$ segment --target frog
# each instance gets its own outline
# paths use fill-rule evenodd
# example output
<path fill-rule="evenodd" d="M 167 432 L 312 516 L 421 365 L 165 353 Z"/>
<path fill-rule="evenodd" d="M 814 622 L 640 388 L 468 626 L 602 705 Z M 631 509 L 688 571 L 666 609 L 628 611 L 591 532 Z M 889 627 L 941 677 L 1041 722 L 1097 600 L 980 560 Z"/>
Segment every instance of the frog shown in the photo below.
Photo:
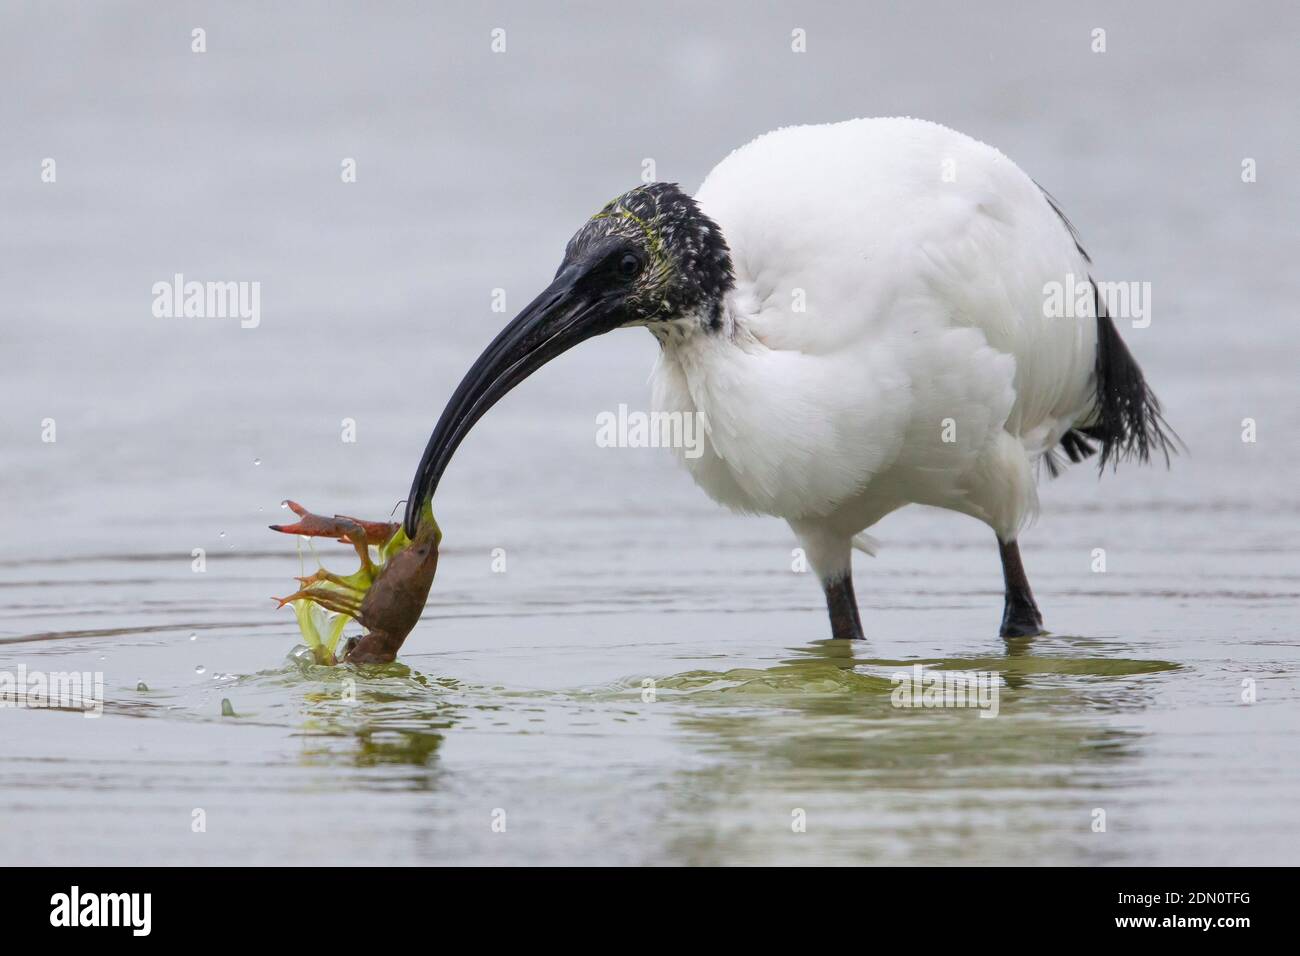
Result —
<path fill-rule="evenodd" d="M 291 604 L 318 663 L 366 665 L 391 663 L 422 615 L 437 568 L 442 532 L 426 503 L 413 539 L 408 537 L 400 522 L 371 521 L 346 515 L 325 516 L 313 513 L 295 501 L 287 500 L 283 504 L 300 519 L 295 523 L 270 525 L 272 531 L 309 537 L 330 538 L 352 546 L 360 559 L 360 568 L 352 575 L 338 575 L 322 567 L 310 575 L 298 577 L 299 590 L 283 598 L 273 598 L 280 608 Z M 362 636 L 349 638 L 336 656 L 335 647 L 344 625 L 349 618 L 366 628 Z M 337 616 L 322 635 L 312 605 Z M 371 548 L 377 549 L 378 559 L 372 557 Z"/>

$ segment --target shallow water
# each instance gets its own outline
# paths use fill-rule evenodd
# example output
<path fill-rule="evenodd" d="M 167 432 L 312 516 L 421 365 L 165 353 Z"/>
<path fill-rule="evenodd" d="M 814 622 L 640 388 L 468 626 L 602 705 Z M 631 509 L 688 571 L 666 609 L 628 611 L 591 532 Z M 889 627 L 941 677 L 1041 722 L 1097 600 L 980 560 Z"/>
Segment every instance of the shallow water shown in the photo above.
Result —
<path fill-rule="evenodd" d="M 1300 851 L 1297 500 L 1300 329 L 1294 321 L 1295 121 L 1294 11 L 1266 5 L 1232 18 L 1175 6 L 1112 7 L 1025 23 L 1018 7 L 980 17 L 955 4 L 924 15 L 811 8 L 799 16 L 736 11 L 648 14 L 635 37 L 601 8 L 544 18 L 522 6 L 437 16 L 416 9 L 319 17 L 285 6 L 252 23 L 241 11 L 5 12 L 0 48 L 22 94 L 0 102 L 0 253 L 9 266 L 2 290 L 0 671 L 102 671 L 106 701 L 101 718 L 48 709 L 0 709 L 0 863 L 1284 863 Z M 1128 467 L 1099 481 L 1087 465 L 1042 486 L 1043 518 L 1022 540 L 1026 563 L 1052 634 L 1029 642 L 997 639 L 1001 579 L 991 534 L 968 518 L 911 508 L 877 526 L 881 555 L 857 558 L 858 595 L 869 640 L 857 646 L 830 643 L 816 581 L 791 571 L 791 539 L 781 523 L 720 513 L 660 451 L 595 447 L 595 415 L 621 403 L 643 409 L 654 341 L 640 333 L 614 334 L 564 357 L 501 403 L 463 446 L 438 495 L 446 545 L 427 613 L 394 668 L 358 673 L 305 666 L 288 656 L 299 640 L 292 615 L 270 603 L 301 569 L 293 542 L 266 531 L 283 497 L 378 519 L 403 495 L 430 426 L 459 376 L 505 317 L 490 311 L 491 290 L 505 287 L 512 311 L 546 283 L 569 233 L 600 202 L 638 180 L 643 156 L 691 187 L 728 148 L 781 123 L 900 112 L 931 116 L 997 144 L 1058 195 L 1107 276 L 1153 283 L 1153 324 L 1123 331 L 1191 450 L 1168 471 Z M 262 323 L 152 318 L 150 285 L 174 274 L 263 282 Z M 932 670 L 997 674 L 998 711 L 892 707 L 890 676 L 919 663 Z M 1086 51 L 1094 19 L 1108 27 L 1112 48 L 1101 60 Z M 487 30 L 507 25 L 511 52 L 493 60 Z M 188 54 L 189 28 L 207 21 L 206 58 Z M 57 186 L 31 172 L 47 154 L 59 158 Z M 809 30 L 804 60 L 787 50 L 792 25 Z M 359 157 L 358 183 L 338 183 L 341 156 Z M 1258 158 L 1259 182 L 1240 182 L 1241 156 Z M 57 47 L 76 69 L 51 70 L 42 51 Z M 323 546 L 327 564 L 347 568 L 348 549 Z M 1240 440 L 1245 417 L 1257 420 L 1258 441 Z M 340 441 L 342 419 L 355 420 L 357 442 Z M 57 442 L 41 442 L 44 418 L 57 422 Z"/>

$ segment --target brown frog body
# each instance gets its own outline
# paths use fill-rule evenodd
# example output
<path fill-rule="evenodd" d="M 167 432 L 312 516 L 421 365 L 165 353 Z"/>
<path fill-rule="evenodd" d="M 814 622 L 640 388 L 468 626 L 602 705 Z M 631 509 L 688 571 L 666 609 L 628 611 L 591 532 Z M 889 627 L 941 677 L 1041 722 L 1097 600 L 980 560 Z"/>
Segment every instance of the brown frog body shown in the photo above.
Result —
<path fill-rule="evenodd" d="M 390 663 L 421 616 L 437 569 L 441 530 L 428 512 L 418 527 L 414 541 L 407 538 L 399 523 L 366 521 L 342 515 L 328 517 L 312 514 L 294 501 L 284 503 L 301 519 L 295 524 L 269 526 L 279 532 L 316 537 L 328 537 L 354 546 L 362 565 L 354 575 L 339 576 L 322 568 L 312 575 L 298 578 L 303 588 L 288 597 L 276 599 L 280 606 L 305 599 L 327 610 L 346 615 L 366 627 L 366 633 L 347 642 L 339 659 L 354 664 Z M 382 564 L 374 563 L 369 550 L 372 545 L 380 549 Z"/>

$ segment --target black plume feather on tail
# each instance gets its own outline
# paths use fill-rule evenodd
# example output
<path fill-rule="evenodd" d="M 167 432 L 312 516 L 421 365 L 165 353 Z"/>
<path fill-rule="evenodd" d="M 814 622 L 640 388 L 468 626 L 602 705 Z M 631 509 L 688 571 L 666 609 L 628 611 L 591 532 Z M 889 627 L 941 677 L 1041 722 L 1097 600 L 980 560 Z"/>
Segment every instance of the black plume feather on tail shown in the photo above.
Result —
<path fill-rule="evenodd" d="M 1133 460 L 1147 464 L 1154 453 L 1164 456 L 1166 466 L 1183 443 L 1163 418 L 1160 403 L 1147 384 L 1140 368 L 1122 339 L 1101 298 L 1094 281 L 1090 277 L 1097 311 L 1097 349 L 1095 369 L 1096 393 L 1095 407 L 1086 424 L 1071 429 L 1060 440 L 1059 449 L 1074 463 L 1095 453 L 1094 442 L 1100 445 L 1099 470 L 1104 470 L 1108 463 L 1115 469 L 1120 461 Z M 1053 476 L 1059 473 L 1061 463 L 1050 454 L 1046 458 L 1048 471 Z"/>
<path fill-rule="evenodd" d="M 1143 464 L 1149 462 L 1153 452 L 1163 456 L 1167 467 L 1181 442 L 1164 419 L 1159 402 L 1147 384 L 1140 368 L 1122 339 L 1090 277 L 1097 309 L 1097 355 L 1095 368 L 1097 395 L 1096 421 L 1083 428 L 1083 433 L 1101 444 L 1100 471 L 1109 463 L 1114 467 L 1122 460 L 1135 459 Z"/>
<path fill-rule="evenodd" d="M 1074 464 L 1096 453 L 1094 442 L 1100 444 L 1099 472 L 1109 463 L 1114 469 L 1121 460 L 1135 459 L 1142 463 L 1149 462 L 1153 451 L 1163 455 L 1168 467 L 1171 455 L 1185 446 L 1163 418 L 1160 405 L 1110 317 L 1094 280 L 1090 277 L 1097 317 L 1097 352 L 1094 373 L 1096 388 L 1095 408 L 1084 424 L 1071 428 L 1043 458 L 1050 476 L 1055 477 L 1062 469 L 1061 453 Z M 1054 197 L 1036 182 L 1049 206 L 1059 218 L 1083 260 L 1090 264 L 1091 260 L 1081 243 L 1078 232 Z"/>

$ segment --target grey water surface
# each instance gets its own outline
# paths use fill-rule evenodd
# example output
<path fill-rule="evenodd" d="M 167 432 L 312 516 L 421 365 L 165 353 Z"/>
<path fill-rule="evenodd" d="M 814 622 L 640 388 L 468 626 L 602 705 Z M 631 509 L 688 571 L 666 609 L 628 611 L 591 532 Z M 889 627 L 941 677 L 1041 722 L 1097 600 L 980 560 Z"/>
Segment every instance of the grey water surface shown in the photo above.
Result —
<path fill-rule="evenodd" d="M 103 716 L 46 708 L 0 708 L 0 863 L 1295 864 L 1300 848 L 1300 681 L 1297 676 L 1300 384 L 1296 260 L 1298 16 L 1293 4 L 633 4 L 4 4 L 0 21 L 0 672 L 101 672 Z M 320 511 L 385 517 L 404 495 L 433 421 L 461 375 L 507 317 L 491 308 L 499 288 L 512 314 L 548 282 L 569 235 L 608 198 L 638 183 L 645 165 L 692 190 L 729 149 L 777 126 L 896 113 L 928 117 L 995 144 L 1055 194 L 1080 230 L 1103 278 L 1152 283 L 1150 326 L 1121 328 L 1189 449 L 1170 469 L 1081 465 L 1041 487 L 1042 516 L 1021 547 L 1051 634 L 1031 641 L 1000 641 L 1001 578 L 992 534 L 971 519 L 914 507 L 879 524 L 880 556 L 855 560 L 866 643 L 832 644 L 816 580 L 793 570 L 792 537 L 781 522 L 721 512 L 661 450 L 597 448 L 597 413 L 646 406 L 654 339 L 637 330 L 596 339 L 548 366 L 488 415 L 462 447 L 437 496 L 446 545 L 427 611 L 395 669 L 373 675 L 305 666 L 287 658 L 300 639 L 291 613 L 271 604 L 314 559 L 268 529 L 288 496 Z M 1000 710 L 893 708 L 890 676 L 913 665 L 997 674 Z M 188 279 L 260 282 L 260 321 L 154 317 L 152 286 L 179 273 Z M 348 568 L 348 550 L 323 544 L 326 565 Z M 193 29 L 206 30 L 206 53 L 191 52 Z"/>

